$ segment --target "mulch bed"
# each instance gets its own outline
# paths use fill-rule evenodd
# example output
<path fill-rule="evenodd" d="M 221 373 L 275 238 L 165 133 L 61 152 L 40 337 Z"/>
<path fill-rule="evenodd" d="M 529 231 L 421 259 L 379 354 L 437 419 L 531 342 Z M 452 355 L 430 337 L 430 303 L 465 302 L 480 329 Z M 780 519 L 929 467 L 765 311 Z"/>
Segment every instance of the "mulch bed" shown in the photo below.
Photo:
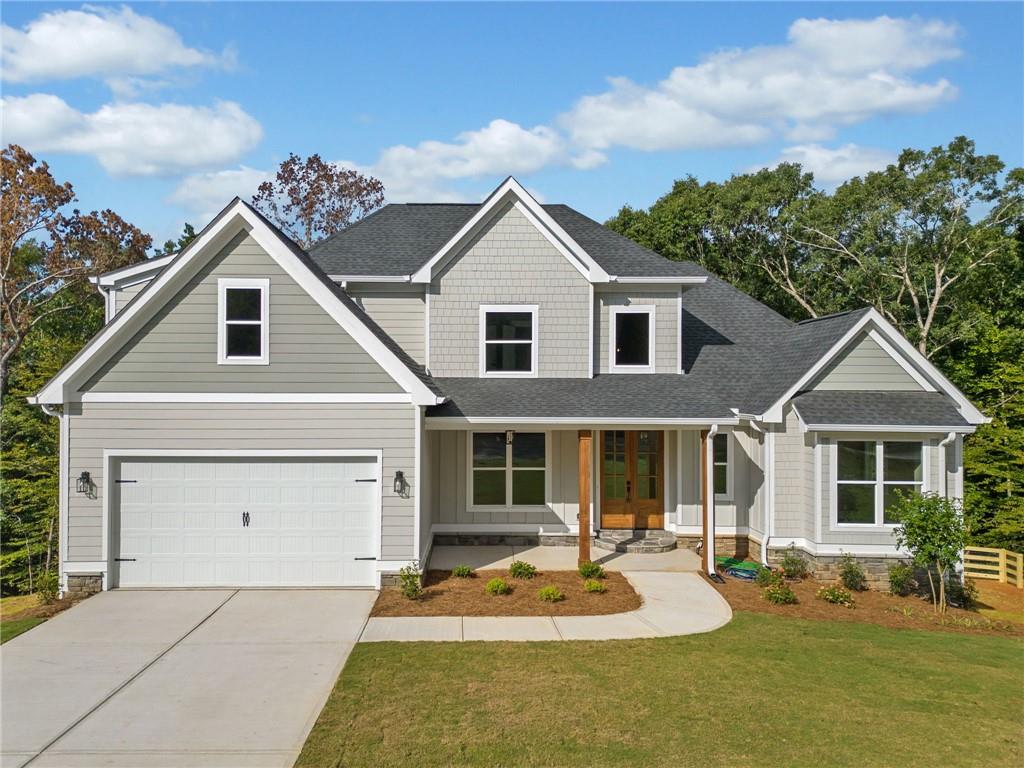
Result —
<path fill-rule="evenodd" d="M 430 570 L 424 576 L 424 596 L 418 600 L 410 600 L 402 596 L 398 587 L 383 587 L 370 615 L 377 617 L 426 616 L 562 616 L 603 615 L 631 611 L 640 607 L 641 599 L 626 579 L 619 573 L 608 572 L 603 582 L 607 588 L 606 593 L 587 593 L 583 588 L 583 580 L 577 573 L 569 571 L 539 572 L 530 580 L 512 579 L 506 571 L 483 570 L 468 578 L 453 578 L 450 571 Z M 502 577 L 514 588 L 510 594 L 498 596 L 488 595 L 484 589 L 486 582 L 495 577 Z M 559 588 L 565 596 L 564 600 L 554 603 L 542 601 L 538 596 L 538 590 L 550 584 Z"/>
<path fill-rule="evenodd" d="M 930 601 L 915 596 L 897 597 L 875 590 L 854 593 L 855 607 L 849 608 L 832 604 L 816 597 L 816 593 L 823 584 L 811 579 L 788 583 L 798 597 L 798 603 L 793 605 L 773 605 L 762 597 L 762 589 L 754 584 L 725 576 L 725 584 L 710 583 L 725 597 L 734 610 L 764 613 L 805 619 L 870 623 L 888 627 L 919 629 L 1006 636 L 1024 636 L 1024 624 L 987 619 L 978 612 L 949 607 L 945 617 L 935 614 Z"/>
<path fill-rule="evenodd" d="M 2 617 L 6 621 L 34 618 L 47 619 L 75 605 L 90 596 L 86 595 L 72 597 L 69 595 L 62 599 L 56 600 L 49 603 L 40 603 L 32 607 Z"/>

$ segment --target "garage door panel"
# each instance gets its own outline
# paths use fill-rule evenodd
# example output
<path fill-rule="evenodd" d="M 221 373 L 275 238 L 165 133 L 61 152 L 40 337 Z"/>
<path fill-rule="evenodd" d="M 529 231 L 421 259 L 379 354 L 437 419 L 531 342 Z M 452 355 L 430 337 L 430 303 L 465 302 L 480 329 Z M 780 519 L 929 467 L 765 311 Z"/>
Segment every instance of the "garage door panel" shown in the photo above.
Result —
<path fill-rule="evenodd" d="M 115 519 L 120 521 L 120 556 L 136 560 L 120 564 L 118 583 L 123 586 L 317 586 L 372 585 L 376 579 L 373 561 L 355 561 L 355 557 L 375 556 L 378 482 L 356 482 L 376 479 L 376 459 L 347 457 L 327 459 L 275 459 L 259 460 L 211 459 L 137 460 L 122 462 L 114 477 L 135 481 L 119 485 L 121 502 Z M 248 525 L 243 524 L 243 513 L 248 513 Z"/>

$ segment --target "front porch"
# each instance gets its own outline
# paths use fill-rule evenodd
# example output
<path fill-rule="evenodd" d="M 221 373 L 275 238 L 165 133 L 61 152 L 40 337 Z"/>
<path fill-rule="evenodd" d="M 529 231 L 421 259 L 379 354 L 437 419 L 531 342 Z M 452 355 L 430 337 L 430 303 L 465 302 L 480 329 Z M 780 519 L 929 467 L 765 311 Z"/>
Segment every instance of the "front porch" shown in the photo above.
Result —
<path fill-rule="evenodd" d="M 513 560 L 525 561 L 544 571 L 575 570 L 579 561 L 577 547 L 532 545 L 442 545 L 434 544 L 426 567 L 435 570 L 450 570 L 459 565 L 467 565 L 476 570 L 507 570 Z M 692 550 L 681 548 L 662 553 L 624 553 L 603 551 L 595 548 L 592 552 L 592 559 L 609 571 L 694 572 L 701 570 L 700 557 Z"/>

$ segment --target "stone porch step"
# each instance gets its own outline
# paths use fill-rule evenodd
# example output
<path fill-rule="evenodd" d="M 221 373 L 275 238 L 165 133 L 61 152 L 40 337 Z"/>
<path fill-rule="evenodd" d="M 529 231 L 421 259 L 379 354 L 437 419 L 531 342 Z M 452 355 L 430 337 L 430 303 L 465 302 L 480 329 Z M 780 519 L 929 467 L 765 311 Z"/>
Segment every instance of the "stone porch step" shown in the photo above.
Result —
<path fill-rule="evenodd" d="M 666 552 L 676 549 L 676 534 L 665 530 L 646 530 L 600 530 L 592 545 L 599 549 L 624 553 L 655 553 Z"/>

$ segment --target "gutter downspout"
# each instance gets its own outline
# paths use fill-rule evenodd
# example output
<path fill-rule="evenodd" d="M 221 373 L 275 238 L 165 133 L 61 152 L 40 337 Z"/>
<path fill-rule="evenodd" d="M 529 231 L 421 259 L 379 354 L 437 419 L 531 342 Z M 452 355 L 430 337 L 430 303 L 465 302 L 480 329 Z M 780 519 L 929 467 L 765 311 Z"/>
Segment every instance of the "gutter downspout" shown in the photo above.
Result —
<path fill-rule="evenodd" d="M 704 551 L 706 559 L 706 570 L 708 577 L 715 581 L 720 580 L 715 566 L 715 506 L 714 483 L 714 450 L 713 446 L 715 437 L 719 430 L 719 425 L 715 422 L 708 431 L 704 447 L 704 494 L 706 510 L 706 520 L 704 542 Z"/>
<path fill-rule="evenodd" d="M 764 447 L 765 497 L 765 528 L 761 551 L 761 560 L 763 565 L 768 566 L 768 556 L 770 540 L 774 532 L 775 505 L 774 488 L 774 466 L 775 462 L 774 449 L 774 439 L 775 433 L 766 429 Z"/>

